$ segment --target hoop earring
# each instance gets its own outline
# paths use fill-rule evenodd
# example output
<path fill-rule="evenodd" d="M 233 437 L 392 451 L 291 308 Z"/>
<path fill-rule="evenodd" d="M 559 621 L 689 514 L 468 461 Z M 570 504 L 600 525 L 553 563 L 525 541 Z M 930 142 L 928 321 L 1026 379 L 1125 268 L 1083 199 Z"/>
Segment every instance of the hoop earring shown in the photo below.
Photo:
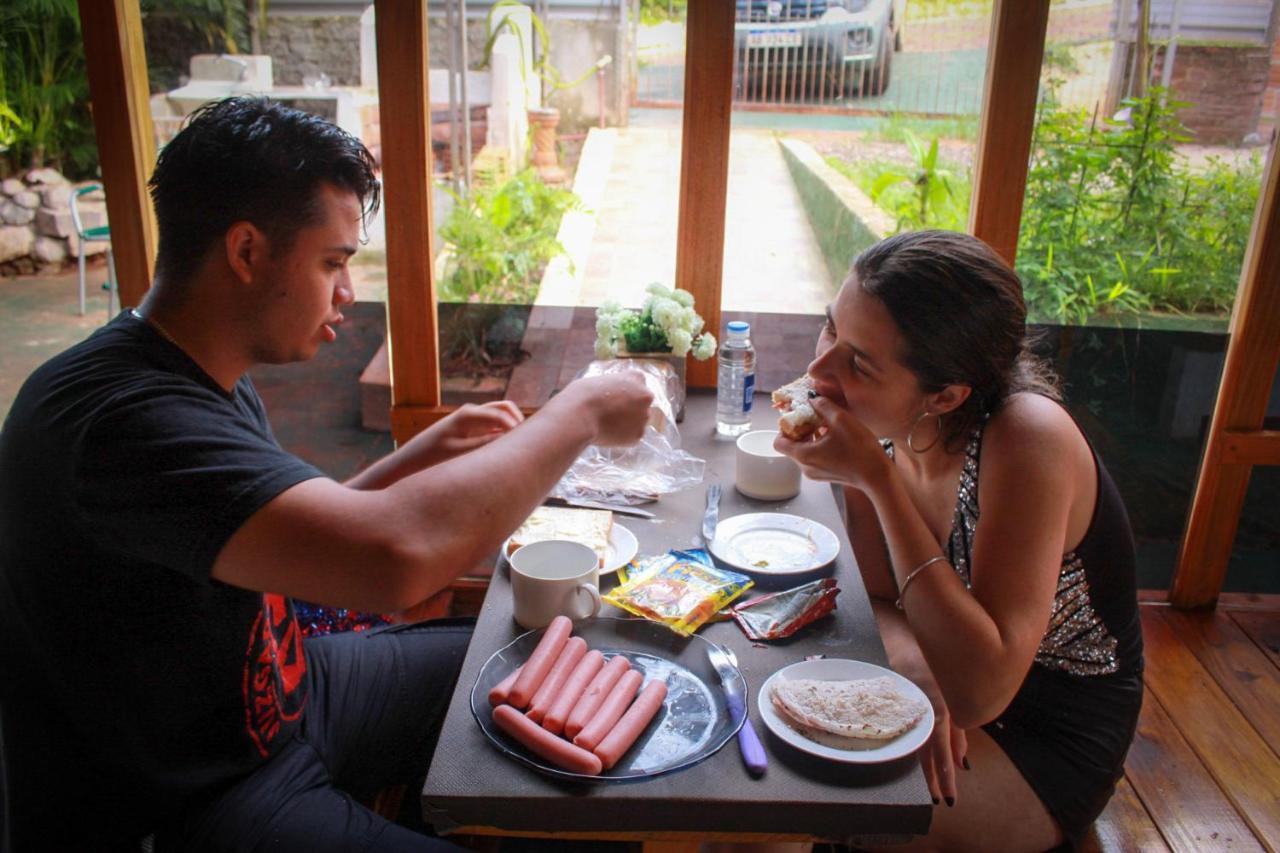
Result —
<path fill-rule="evenodd" d="M 942 414 L 934 415 L 937 419 L 937 431 L 933 440 L 927 445 L 921 448 L 917 448 L 913 442 L 914 429 L 926 418 L 931 415 L 926 409 L 915 421 L 907 436 L 907 444 L 910 450 L 918 454 L 926 452 L 936 445 L 942 436 Z"/>

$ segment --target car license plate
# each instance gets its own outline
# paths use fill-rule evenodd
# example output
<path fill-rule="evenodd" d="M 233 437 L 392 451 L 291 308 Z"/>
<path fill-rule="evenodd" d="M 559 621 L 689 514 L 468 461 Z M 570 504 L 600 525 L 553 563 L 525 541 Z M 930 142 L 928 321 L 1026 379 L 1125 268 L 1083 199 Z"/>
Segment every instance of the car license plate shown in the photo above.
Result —
<path fill-rule="evenodd" d="M 752 31 L 747 34 L 747 48 L 776 48 L 799 47 L 802 43 L 802 37 L 800 32 L 796 30 L 783 30 L 779 31 Z"/>

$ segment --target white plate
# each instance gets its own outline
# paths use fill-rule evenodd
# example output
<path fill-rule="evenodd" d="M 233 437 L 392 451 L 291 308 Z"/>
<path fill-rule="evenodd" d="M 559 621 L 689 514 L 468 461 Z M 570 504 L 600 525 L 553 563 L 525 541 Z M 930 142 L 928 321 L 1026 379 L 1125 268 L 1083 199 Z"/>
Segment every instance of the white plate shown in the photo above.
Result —
<path fill-rule="evenodd" d="M 605 573 L 615 571 L 627 565 L 636 555 L 638 551 L 638 540 L 632 532 L 615 521 L 611 529 L 609 545 L 605 560 L 605 564 L 601 571 Z"/>
<path fill-rule="evenodd" d="M 605 564 L 601 571 L 603 573 L 613 572 L 626 565 L 638 554 L 638 541 L 632 532 L 615 521 L 611 528 L 609 544 L 605 557 Z M 504 560 L 508 557 L 510 538 L 503 542 L 500 552 Z"/>
<path fill-rule="evenodd" d="M 757 707 L 766 725 L 778 738 L 806 753 L 838 762 L 864 764 L 887 762 L 912 754 L 928 740 L 934 725 L 934 713 L 926 696 L 913 682 L 888 669 L 869 663 L 846 659 L 819 659 L 792 664 L 774 673 L 761 687 L 757 695 Z M 874 678 L 890 676 L 901 691 L 918 699 L 925 704 L 926 713 L 911 729 L 888 741 L 848 738 L 821 733 L 821 742 L 799 733 L 778 714 L 771 700 L 773 686 L 779 681 L 800 678 L 837 681 Z"/>
<path fill-rule="evenodd" d="M 782 576 L 810 572 L 830 564 L 840 551 L 840 539 L 827 527 L 813 520 L 794 515 L 779 513 L 750 513 L 722 519 L 718 524 L 710 550 L 716 558 L 733 567 L 753 575 Z"/>

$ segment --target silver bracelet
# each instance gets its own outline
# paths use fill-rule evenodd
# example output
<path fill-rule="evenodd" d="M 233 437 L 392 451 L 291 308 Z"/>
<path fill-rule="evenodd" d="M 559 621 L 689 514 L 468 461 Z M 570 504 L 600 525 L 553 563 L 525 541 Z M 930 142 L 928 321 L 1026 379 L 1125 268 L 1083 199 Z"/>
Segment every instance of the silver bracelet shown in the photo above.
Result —
<path fill-rule="evenodd" d="M 928 559 L 915 568 L 907 575 L 902 584 L 899 591 L 899 595 L 895 603 L 896 608 L 900 611 L 904 609 L 903 598 L 908 587 L 918 574 L 931 565 L 937 562 L 946 561 L 947 557 L 943 555 L 939 555 Z"/>

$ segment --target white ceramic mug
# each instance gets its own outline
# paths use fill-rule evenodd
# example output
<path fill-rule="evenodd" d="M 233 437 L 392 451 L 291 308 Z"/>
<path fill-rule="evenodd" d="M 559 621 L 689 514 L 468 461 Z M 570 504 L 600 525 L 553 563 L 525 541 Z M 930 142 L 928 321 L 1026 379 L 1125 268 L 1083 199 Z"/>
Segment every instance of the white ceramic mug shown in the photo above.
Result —
<path fill-rule="evenodd" d="M 597 615 L 601 607 L 599 588 L 599 560 L 594 550 L 581 543 L 565 540 L 544 540 L 521 546 L 510 557 L 514 620 L 527 630 L 545 627 L 559 614 L 575 620 Z"/>
<path fill-rule="evenodd" d="M 800 492 L 801 472 L 798 463 L 774 450 L 773 443 L 778 434 L 776 430 L 759 430 L 745 433 L 737 439 L 735 485 L 740 492 L 748 497 L 761 500 L 778 501 L 792 498 Z"/>

